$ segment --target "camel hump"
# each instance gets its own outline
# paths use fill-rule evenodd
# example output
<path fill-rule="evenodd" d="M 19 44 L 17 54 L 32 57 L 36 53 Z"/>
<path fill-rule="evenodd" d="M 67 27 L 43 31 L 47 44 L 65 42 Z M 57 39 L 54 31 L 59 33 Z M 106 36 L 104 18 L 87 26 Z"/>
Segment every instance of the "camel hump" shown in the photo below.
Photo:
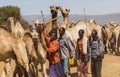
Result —
<path fill-rule="evenodd" d="M 15 27 L 16 28 L 20 28 L 18 29 L 24 30 L 20 22 L 18 21 L 17 20 Z"/>

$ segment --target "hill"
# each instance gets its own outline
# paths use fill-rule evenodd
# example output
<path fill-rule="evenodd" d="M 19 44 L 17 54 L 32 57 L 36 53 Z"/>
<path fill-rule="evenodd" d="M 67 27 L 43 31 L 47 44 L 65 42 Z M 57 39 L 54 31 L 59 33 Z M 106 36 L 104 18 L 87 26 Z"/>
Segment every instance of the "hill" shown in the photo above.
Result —
<path fill-rule="evenodd" d="M 104 25 L 102 24 L 107 24 L 112 21 L 115 21 L 116 23 L 120 23 L 120 13 L 115 13 L 111 14 L 99 15 L 87 15 L 87 20 L 93 19 L 99 24 Z M 42 19 L 40 15 L 25 15 L 27 16 L 22 16 L 31 24 L 32 24 L 32 20 L 38 19 L 42 21 Z M 69 22 L 81 20 L 84 20 L 85 19 L 84 15 L 70 15 L 69 18 Z M 45 15 L 44 17 L 46 21 L 52 17 L 49 15 Z M 59 22 L 62 22 L 62 16 L 59 20 Z"/>

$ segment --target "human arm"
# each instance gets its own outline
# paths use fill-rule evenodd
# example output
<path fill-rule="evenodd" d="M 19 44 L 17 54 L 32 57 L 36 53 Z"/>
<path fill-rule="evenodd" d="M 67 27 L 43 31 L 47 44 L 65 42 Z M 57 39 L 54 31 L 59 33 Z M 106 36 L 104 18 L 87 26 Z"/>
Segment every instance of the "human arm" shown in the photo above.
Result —
<path fill-rule="evenodd" d="M 104 47 L 103 42 L 100 38 L 98 41 L 98 52 L 96 54 L 97 56 L 103 58 L 104 56 Z"/>
<path fill-rule="evenodd" d="M 73 47 L 71 39 L 67 36 L 63 39 L 65 39 L 65 44 L 68 50 L 69 50 L 70 56 L 71 58 L 73 55 L 74 47 Z"/>
<path fill-rule="evenodd" d="M 49 47 L 50 41 L 50 36 L 49 38 L 43 30 L 42 34 L 45 39 L 46 42 Z"/>

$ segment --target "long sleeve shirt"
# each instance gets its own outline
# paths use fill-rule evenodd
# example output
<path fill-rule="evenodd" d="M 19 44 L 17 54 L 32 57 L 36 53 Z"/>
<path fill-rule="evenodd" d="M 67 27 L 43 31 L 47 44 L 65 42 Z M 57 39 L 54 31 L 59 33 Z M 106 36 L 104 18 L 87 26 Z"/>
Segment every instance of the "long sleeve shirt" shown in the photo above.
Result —
<path fill-rule="evenodd" d="M 43 31 L 43 35 L 45 39 L 48 46 L 46 50 L 47 52 L 47 57 L 49 61 L 50 64 L 55 64 L 59 62 L 60 62 L 59 48 L 59 44 L 58 40 L 56 40 L 50 41 L 50 39 Z"/>
<path fill-rule="evenodd" d="M 63 36 L 59 37 L 60 47 L 60 58 L 63 59 L 69 59 L 71 55 L 73 55 L 74 48 L 70 39 L 65 33 Z"/>

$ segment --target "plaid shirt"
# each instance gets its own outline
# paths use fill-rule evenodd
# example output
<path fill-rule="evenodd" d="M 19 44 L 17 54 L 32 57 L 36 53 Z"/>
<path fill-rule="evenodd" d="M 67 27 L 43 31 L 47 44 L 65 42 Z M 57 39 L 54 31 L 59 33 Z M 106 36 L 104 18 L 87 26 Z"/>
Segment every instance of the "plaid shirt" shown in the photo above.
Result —
<path fill-rule="evenodd" d="M 58 49 L 59 51 L 59 44 L 58 40 L 56 40 L 50 41 L 50 39 L 47 35 L 46 36 L 44 32 L 43 35 L 45 39 L 48 46 L 47 50 L 46 48 L 47 53 L 47 57 L 50 63 L 51 64 L 55 64 L 59 62 L 60 62 L 59 53 Z"/>

